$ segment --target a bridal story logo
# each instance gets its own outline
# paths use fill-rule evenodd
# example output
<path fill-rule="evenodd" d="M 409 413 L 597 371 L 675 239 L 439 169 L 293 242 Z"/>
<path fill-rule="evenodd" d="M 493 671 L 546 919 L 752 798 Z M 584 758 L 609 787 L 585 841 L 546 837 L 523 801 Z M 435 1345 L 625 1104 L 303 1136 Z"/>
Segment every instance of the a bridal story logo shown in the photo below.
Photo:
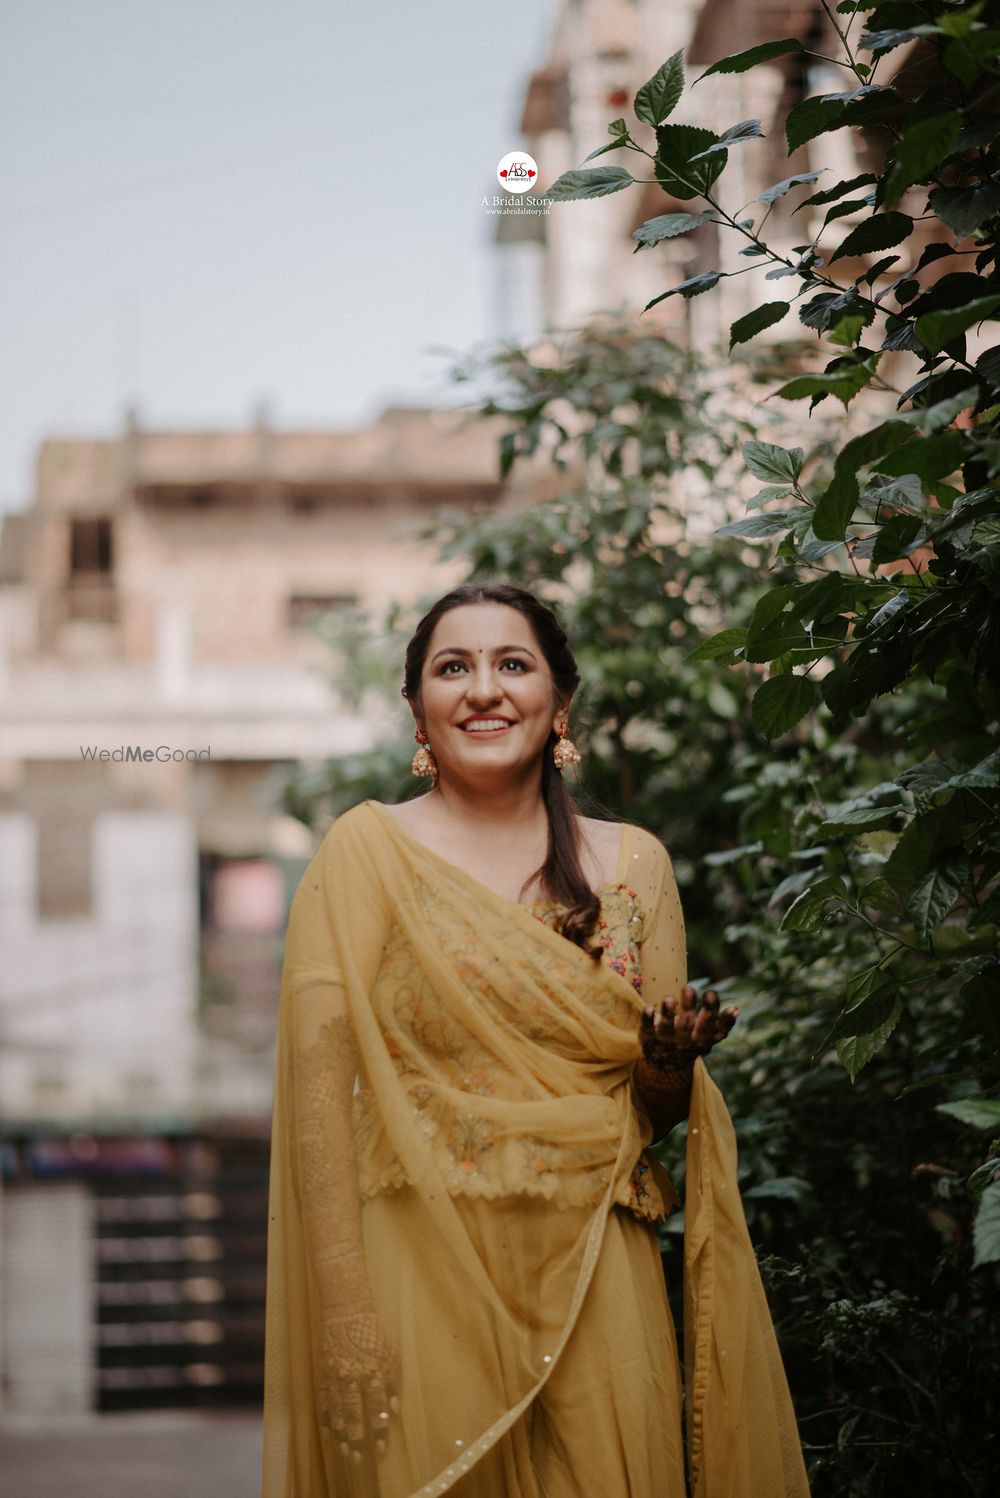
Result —
<path fill-rule="evenodd" d="M 524 193 L 537 183 L 538 172 L 536 163 L 532 157 L 523 151 L 514 151 L 506 154 L 499 162 L 497 168 L 497 177 L 500 185 L 515 193 Z"/>

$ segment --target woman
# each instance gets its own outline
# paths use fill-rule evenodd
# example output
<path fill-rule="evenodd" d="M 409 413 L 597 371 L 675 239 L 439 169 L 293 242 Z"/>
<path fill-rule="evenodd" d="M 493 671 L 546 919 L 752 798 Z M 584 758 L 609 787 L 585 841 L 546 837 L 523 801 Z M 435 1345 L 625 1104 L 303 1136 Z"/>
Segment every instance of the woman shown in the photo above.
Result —
<path fill-rule="evenodd" d="M 736 1020 L 710 990 L 700 1011 L 686 982 L 683 916 L 667 850 L 643 828 L 580 817 L 560 777 L 577 755 L 565 732 L 578 671 L 555 615 L 529 592 L 504 584 L 457 587 L 424 616 L 407 650 L 404 692 L 416 723 L 415 773 L 432 778 L 429 793 L 395 807 L 368 800 L 337 819 L 304 874 L 290 912 L 280 1001 L 269 1206 L 264 1498 L 590 1498 L 683 1498 L 682 1385 L 654 1224 L 677 1202 L 667 1176 L 645 1149 L 689 1112 L 685 1245 L 689 1490 L 699 1498 L 795 1498 L 808 1492 L 788 1392 L 739 1202 L 731 1122 L 700 1059 Z"/>

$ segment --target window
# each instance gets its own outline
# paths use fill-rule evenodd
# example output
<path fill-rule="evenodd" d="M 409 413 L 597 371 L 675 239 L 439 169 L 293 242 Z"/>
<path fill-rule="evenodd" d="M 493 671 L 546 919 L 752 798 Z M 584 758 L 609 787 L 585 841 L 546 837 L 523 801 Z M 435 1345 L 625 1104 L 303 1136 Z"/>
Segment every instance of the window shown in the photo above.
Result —
<path fill-rule="evenodd" d="M 105 517 L 71 520 L 70 537 L 70 570 L 72 575 L 110 574 L 113 564 L 111 519 Z"/>
<path fill-rule="evenodd" d="M 337 593 L 322 595 L 291 595 L 288 601 L 288 622 L 293 627 L 307 627 L 322 615 L 332 610 L 350 607 L 358 603 L 357 595 L 352 593 Z"/>

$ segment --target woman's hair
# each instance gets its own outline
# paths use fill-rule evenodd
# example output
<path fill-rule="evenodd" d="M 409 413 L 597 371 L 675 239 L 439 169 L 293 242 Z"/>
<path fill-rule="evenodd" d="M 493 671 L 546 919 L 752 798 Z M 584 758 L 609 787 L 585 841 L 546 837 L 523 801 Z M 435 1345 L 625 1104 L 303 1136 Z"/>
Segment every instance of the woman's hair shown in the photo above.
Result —
<path fill-rule="evenodd" d="M 525 881 L 521 894 L 537 876 L 546 895 L 567 907 L 558 924 L 560 933 L 598 959 L 603 948 L 588 944 L 600 914 L 600 898 L 589 886 L 580 861 L 576 805 L 565 786 L 552 756 L 557 737 L 553 730 L 548 737 L 542 755 L 541 788 L 550 828 L 548 853 L 544 864 Z M 433 631 L 440 618 L 451 609 L 471 604 L 498 603 L 517 609 L 528 621 L 550 669 L 556 702 L 570 699 L 579 682 L 579 672 L 565 634 L 552 610 L 528 590 L 503 582 L 463 583 L 439 599 L 420 621 L 406 649 L 403 696 L 420 707 L 422 671 Z"/>

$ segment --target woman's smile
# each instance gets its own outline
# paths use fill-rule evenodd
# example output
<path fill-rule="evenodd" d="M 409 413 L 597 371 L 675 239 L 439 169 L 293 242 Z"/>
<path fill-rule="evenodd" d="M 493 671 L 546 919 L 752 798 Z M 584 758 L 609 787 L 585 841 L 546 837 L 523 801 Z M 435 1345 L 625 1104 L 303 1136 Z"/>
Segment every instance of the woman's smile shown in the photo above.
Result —
<path fill-rule="evenodd" d="M 493 737 L 506 731 L 515 725 L 511 720 L 498 717 L 491 718 L 472 718 L 458 725 L 465 733 L 482 736 Z"/>

